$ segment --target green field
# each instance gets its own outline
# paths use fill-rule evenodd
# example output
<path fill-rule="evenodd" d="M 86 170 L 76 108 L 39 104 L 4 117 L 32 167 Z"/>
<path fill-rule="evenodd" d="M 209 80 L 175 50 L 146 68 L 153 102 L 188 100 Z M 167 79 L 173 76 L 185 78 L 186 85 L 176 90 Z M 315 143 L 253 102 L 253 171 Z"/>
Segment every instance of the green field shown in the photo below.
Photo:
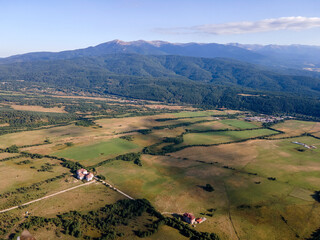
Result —
<path fill-rule="evenodd" d="M 95 159 L 107 158 L 113 156 L 117 154 L 119 155 L 125 153 L 139 150 L 139 146 L 129 141 L 124 140 L 122 139 L 116 138 L 111 140 L 90 145 L 84 145 L 71 147 L 55 153 L 56 156 L 72 159 L 82 162 L 86 164 L 92 165 L 96 163 Z"/>
<path fill-rule="evenodd" d="M 277 132 L 267 129 L 256 129 L 258 130 L 236 131 L 218 131 L 214 132 L 194 133 L 187 134 L 183 135 L 184 139 L 183 145 L 207 145 L 228 142 L 233 141 L 237 141 L 243 139 L 252 138 L 260 136 L 268 135 L 276 133 Z"/>
<path fill-rule="evenodd" d="M 178 118 L 189 117 L 204 117 L 214 115 L 214 112 L 208 111 L 195 111 L 191 112 L 181 112 L 173 114 L 174 116 Z"/>
<path fill-rule="evenodd" d="M 241 129 L 245 129 L 258 128 L 258 125 L 255 124 L 250 122 L 240 120 L 232 119 L 228 119 L 224 120 L 221 120 L 221 123 L 225 124 L 229 126 L 234 127 Z"/>

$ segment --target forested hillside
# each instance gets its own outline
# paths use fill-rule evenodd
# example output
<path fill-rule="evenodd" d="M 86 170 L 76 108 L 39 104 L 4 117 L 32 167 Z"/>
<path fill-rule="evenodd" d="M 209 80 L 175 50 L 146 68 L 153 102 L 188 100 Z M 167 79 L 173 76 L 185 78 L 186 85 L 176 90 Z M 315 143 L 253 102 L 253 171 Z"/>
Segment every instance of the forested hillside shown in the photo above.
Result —
<path fill-rule="evenodd" d="M 150 56 L 134 54 L 112 54 L 95 57 L 86 57 L 63 60 L 27 62 L 0 65 L 0 81 L 6 82 L 17 80 L 23 80 L 27 83 L 37 83 L 66 88 L 75 88 L 102 94 L 106 93 L 128 97 L 173 102 L 184 102 L 209 107 L 226 107 L 240 109 L 248 109 L 268 113 L 293 113 L 320 116 L 320 104 L 319 100 L 320 92 L 320 79 L 302 76 L 282 75 L 258 66 L 233 60 L 220 58 L 212 59 L 165 55 L 159 56 Z"/>
<path fill-rule="evenodd" d="M 0 65 L 0 80 L 13 80 L 22 79 L 28 81 L 55 83 L 62 85 L 85 87 L 102 87 L 108 78 L 123 76 L 131 76 L 152 79 L 169 79 L 190 80 L 221 85 L 231 85 L 259 90 L 286 92 L 291 92 L 316 96 L 320 96 L 320 79 L 301 76 L 281 75 L 255 65 L 244 63 L 229 59 L 212 59 L 164 55 L 166 56 L 149 56 L 133 54 L 116 54 L 97 57 L 78 58 L 66 60 L 27 62 L 4 65 Z"/>

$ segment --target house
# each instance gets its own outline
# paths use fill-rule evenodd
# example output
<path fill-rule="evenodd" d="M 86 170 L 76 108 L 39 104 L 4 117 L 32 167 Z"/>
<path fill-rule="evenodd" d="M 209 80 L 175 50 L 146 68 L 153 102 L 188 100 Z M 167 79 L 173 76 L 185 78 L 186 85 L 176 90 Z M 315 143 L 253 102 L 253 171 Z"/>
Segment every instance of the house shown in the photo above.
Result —
<path fill-rule="evenodd" d="M 80 180 L 83 180 L 85 176 L 84 174 L 80 172 L 80 173 L 77 174 L 77 178 Z"/>
<path fill-rule="evenodd" d="M 93 173 L 88 173 L 86 176 L 86 180 L 89 181 L 91 181 L 93 179 L 94 175 Z"/>
<path fill-rule="evenodd" d="M 195 218 L 193 214 L 191 213 L 184 213 L 183 216 L 183 220 L 188 223 L 190 224 L 194 224 L 195 222 Z"/>
<path fill-rule="evenodd" d="M 81 173 L 85 175 L 88 174 L 87 170 L 82 168 L 83 169 L 78 169 L 77 172 L 77 174 Z"/>
<path fill-rule="evenodd" d="M 203 220 L 200 218 L 196 218 L 195 222 L 196 220 L 196 223 L 200 224 Z"/>
<path fill-rule="evenodd" d="M 199 224 L 207 220 L 206 218 L 202 217 L 200 218 L 196 218 L 195 221 L 198 225 Z"/>

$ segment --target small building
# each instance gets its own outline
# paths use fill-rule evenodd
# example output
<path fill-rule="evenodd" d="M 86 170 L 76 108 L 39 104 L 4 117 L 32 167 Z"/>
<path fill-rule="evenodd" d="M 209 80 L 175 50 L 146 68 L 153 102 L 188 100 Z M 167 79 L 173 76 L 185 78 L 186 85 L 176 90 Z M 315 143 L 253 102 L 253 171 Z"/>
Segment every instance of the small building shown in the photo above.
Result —
<path fill-rule="evenodd" d="M 85 176 L 84 174 L 80 172 L 80 173 L 77 174 L 77 178 L 80 180 L 83 180 Z"/>
<path fill-rule="evenodd" d="M 86 176 L 86 180 L 89 181 L 91 181 L 93 179 L 94 175 L 93 173 L 88 173 Z"/>
<path fill-rule="evenodd" d="M 184 213 L 183 216 L 183 220 L 188 223 L 190 224 L 194 224 L 195 222 L 195 218 L 193 214 L 191 213 Z"/>
<path fill-rule="evenodd" d="M 206 218 L 202 217 L 200 218 L 196 218 L 195 221 L 198 225 L 199 224 L 207 220 Z"/>

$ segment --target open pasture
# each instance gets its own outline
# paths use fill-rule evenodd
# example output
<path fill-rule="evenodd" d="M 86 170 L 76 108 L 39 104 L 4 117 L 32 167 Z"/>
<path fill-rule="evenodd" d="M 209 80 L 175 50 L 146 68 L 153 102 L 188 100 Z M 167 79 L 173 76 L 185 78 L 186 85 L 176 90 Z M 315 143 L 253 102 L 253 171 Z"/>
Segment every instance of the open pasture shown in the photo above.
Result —
<path fill-rule="evenodd" d="M 297 136 L 304 133 L 310 133 L 314 134 L 320 132 L 320 122 L 303 121 L 293 120 L 288 120 L 284 122 L 276 124 L 272 127 L 275 129 L 283 131 L 285 133 L 278 136 L 274 136 L 273 138 L 283 137 L 296 136 Z"/>
<path fill-rule="evenodd" d="M 232 130 L 237 128 L 229 125 L 225 124 L 221 121 L 209 121 L 211 122 L 197 123 L 186 127 L 186 128 L 191 130 L 204 131 L 216 130 L 223 129 L 230 129 Z"/>
<path fill-rule="evenodd" d="M 68 169 L 62 167 L 59 161 L 51 159 L 41 158 L 43 159 L 33 159 L 22 157 L 23 158 L 14 159 L 4 162 L 0 162 L 0 172 L 1 176 L 5 176 L 0 179 L 0 193 L 11 191 L 17 188 L 24 187 L 43 180 L 54 177 L 63 173 L 67 173 Z M 52 167 L 52 169 L 47 171 L 40 171 L 42 166 L 46 166 L 46 164 L 50 164 Z"/>
<path fill-rule="evenodd" d="M 233 119 L 225 119 L 220 121 L 222 123 L 229 126 L 229 127 L 233 127 L 239 129 L 246 129 L 257 128 L 261 126 L 259 123 L 248 122 L 243 120 Z"/>
<path fill-rule="evenodd" d="M 277 132 L 267 129 L 259 129 L 255 130 L 235 131 L 216 131 L 212 132 L 194 133 L 190 133 L 186 134 L 183 136 L 184 140 L 183 145 L 206 145 L 215 144 L 233 141 L 236 141 L 244 139 L 251 138 L 268 135 L 276 133 Z"/>
<path fill-rule="evenodd" d="M 3 148 L 16 144 L 18 146 L 41 144 L 47 139 L 54 143 L 60 142 L 73 141 L 87 141 L 97 136 L 106 135 L 102 129 L 97 129 L 89 127 L 82 127 L 71 124 L 71 125 L 55 127 L 44 129 L 29 131 L 13 133 L 8 134 L 0 136 L 0 147 Z"/>
<path fill-rule="evenodd" d="M 106 205 L 107 204 L 111 204 L 125 197 L 98 182 L 92 184 L 74 189 L 49 198 L 43 200 L 30 205 L 25 208 L 24 211 L 28 210 L 32 215 L 40 216 L 45 217 L 54 217 L 58 214 L 70 211 L 78 211 L 80 208 L 82 212 L 86 212 L 97 209 Z M 16 212 L 20 212 L 17 209 Z"/>
<path fill-rule="evenodd" d="M 53 154 L 60 157 L 62 157 L 78 161 L 86 165 L 92 165 L 98 162 L 102 159 L 110 158 L 111 157 L 129 152 L 133 152 L 137 151 L 141 148 L 132 142 L 118 138 L 115 138 L 108 141 L 91 144 L 73 146 L 57 152 Z"/>

